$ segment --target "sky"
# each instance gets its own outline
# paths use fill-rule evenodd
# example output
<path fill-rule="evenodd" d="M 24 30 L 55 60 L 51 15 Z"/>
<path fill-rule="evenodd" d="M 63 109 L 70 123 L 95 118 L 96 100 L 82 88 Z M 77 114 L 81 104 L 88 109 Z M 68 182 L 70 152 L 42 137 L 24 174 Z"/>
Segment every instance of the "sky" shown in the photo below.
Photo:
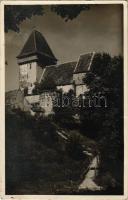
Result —
<path fill-rule="evenodd" d="M 105 52 L 111 54 L 112 56 L 119 55 L 123 55 L 122 34 L 122 17 L 123 11 L 122 5 L 111 5 L 91 5 L 90 10 L 81 12 L 81 14 L 76 18 L 70 21 L 66 22 L 59 16 L 47 9 L 47 12 L 42 16 L 34 16 L 30 19 L 23 21 L 20 25 L 20 32 L 18 33 L 11 31 L 5 34 L 5 56 L 8 63 L 5 68 L 5 81 L 6 91 L 18 89 L 19 85 L 19 68 L 16 57 L 22 49 L 24 44 L 31 33 L 33 28 L 41 32 L 47 41 L 59 63 L 62 63 L 72 61 L 77 61 L 80 54 L 92 52 Z"/>

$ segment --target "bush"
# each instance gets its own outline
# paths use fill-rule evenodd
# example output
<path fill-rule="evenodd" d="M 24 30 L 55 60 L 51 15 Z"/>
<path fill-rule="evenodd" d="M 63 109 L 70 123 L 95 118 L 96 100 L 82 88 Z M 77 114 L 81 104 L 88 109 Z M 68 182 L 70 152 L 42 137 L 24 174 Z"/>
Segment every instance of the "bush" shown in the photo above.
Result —
<path fill-rule="evenodd" d="M 41 117 L 37 119 L 34 117 L 29 116 L 19 110 L 16 114 L 6 115 L 6 194 L 55 194 L 57 187 L 63 188 L 64 184 L 66 186 L 72 185 L 70 184 L 76 185 L 76 183 L 79 179 L 82 172 L 83 168 L 85 168 L 85 160 L 80 160 L 72 157 L 66 150 L 62 152 L 59 148 L 60 144 L 58 140 L 58 136 L 56 133 L 56 129 L 49 119 Z M 79 144 L 76 152 L 78 152 L 77 156 L 79 156 Z M 29 124 L 31 120 L 32 125 L 30 128 Z"/>
<path fill-rule="evenodd" d="M 68 155 L 72 157 L 74 159 L 78 160 L 85 159 L 85 155 L 83 154 L 83 150 L 81 142 L 81 138 L 82 139 L 80 134 L 78 132 L 72 131 L 68 138 L 68 142 L 66 148 Z"/>

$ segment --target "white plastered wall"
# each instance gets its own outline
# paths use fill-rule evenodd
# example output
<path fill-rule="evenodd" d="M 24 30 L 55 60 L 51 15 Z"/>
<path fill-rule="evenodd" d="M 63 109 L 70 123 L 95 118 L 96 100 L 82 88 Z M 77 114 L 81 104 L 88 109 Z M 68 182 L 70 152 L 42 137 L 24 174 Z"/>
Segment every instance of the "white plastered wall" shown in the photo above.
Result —
<path fill-rule="evenodd" d="M 85 85 L 77 85 L 76 88 L 76 94 L 77 98 L 80 94 L 84 94 L 87 90 L 88 92 L 87 86 Z"/>
<path fill-rule="evenodd" d="M 28 81 L 27 79 L 28 83 L 30 83 L 32 84 L 36 82 L 37 72 L 37 63 L 35 62 L 31 62 L 33 63 L 29 63 L 27 64 L 28 76 Z"/>
<path fill-rule="evenodd" d="M 40 80 L 43 70 L 42 67 L 41 67 L 36 63 L 38 62 L 33 62 L 29 63 L 20 65 L 20 82 L 23 83 L 21 82 L 25 82 L 27 83 L 23 85 L 26 86 L 28 86 L 28 94 L 31 94 L 34 87 L 34 84 L 35 82 Z"/>
<path fill-rule="evenodd" d="M 74 88 L 73 84 L 71 85 L 67 85 L 61 86 L 57 86 L 57 89 L 62 89 L 63 93 L 66 93 L 70 91 L 70 90 L 74 90 Z"/>

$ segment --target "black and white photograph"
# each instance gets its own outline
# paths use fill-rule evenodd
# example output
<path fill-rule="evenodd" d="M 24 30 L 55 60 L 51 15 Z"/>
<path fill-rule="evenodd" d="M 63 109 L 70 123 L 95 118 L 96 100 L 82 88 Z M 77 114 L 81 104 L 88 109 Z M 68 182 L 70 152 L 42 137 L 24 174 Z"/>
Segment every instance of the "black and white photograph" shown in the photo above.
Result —
<path fill-rule="evenodd" d="M 86 195 L 114 195 L 120 196 L 124 194 L 124 111 L 124 89 L 125 85 L 124 76 L 124 57 L 125 53 L 124 48 L 124 4 L 115 2 L 101 3 L 78 3 L 62 3 L 46 2 L 34 3 L 30 4 L 28 0 L 24 5 L 21 0 L 19 3 L 4 4 L 4 32 L 5 56 L 4 60 L 5 78 L 5 181 L 5 195 L 81 195 L 86 197 Z"/>

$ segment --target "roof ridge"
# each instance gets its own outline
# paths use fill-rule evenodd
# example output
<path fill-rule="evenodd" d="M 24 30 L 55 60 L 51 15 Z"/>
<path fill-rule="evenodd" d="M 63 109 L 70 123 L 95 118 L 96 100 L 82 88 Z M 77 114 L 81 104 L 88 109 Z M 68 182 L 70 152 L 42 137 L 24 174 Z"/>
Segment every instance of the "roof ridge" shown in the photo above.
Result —
<path fill-rule="evenodd" d="M 93 52 L 92 55 L 88 69 L 89 70 L 90 70 L 94 57 L 96 52 Z"/>
<path fill-rule="evenodd" d="M 34 32 L 34 39 L 35 51 L 37 51 L 36 44 L 36 38 L 35 33 L 36 35 L 36 30 L 32 31 Z"/>
<path fill-rule="evenodd" d="M 59 63 L 61 64 L 49 65 L 45 67 L 48 68 L 53 66 L 57 66 L 70 63 L 74 62 L 78 62 L 76 61 L 68 61 L 70 62 Z"/>
<path fill-rule="evenodd" d="M 74 73 L 76 70 L 78 65 L 78 61 L 79 61 L 81 55 L 80 54 L 78 60 L 74 69 Z"/>
<path fill-rule="evenodd" d="M 80 57 L 81 56 L 92 54 L 95 52 L 93 51 L 91 52 L 86 53 L 82 53 L 78 56 Z"/>
<path fill-rule="evenodd" d="M 49 53 L 48 52 L 45 52 L 45 53 L 43 52 L 43 53 L 45 55 L 45 54 L 48 55 L 50 58 L 55 59 L 57 60 L 56 57 L 54 55 L 52 50 L 48 42 L 47 42 L 46 38 L 44 36 L 42 33 L 36 30 L 37 34 L 43 39 L 44 42 L 45 42 L 46 48 L 48 48 L 49 49 Z M 51 53 L 49 54 L 49 53 Z M 40 51 L 39 52 L 40 52 Z M 51 55 L 50 55 L 51 54 Z"/>
<path fill-rule="evenodd" d="M 88 53 L 80 54 L 74 70 L 74 73 L 83 73 L 81 72 L 80 71 L 79 72 L 77 71 L 77 68 L 79 67 L 79 62 L 80 62 L 80 59 L 82 56 L 87 56 L 87 55 L 89 56 L 89 55 L 91 55 L 91 59 L 89 64 L 89 67 L 88 68 L 90 68 L 90 65 L 91 65 L 93 59 L 93 56 L 96 53 L 93 51 Z M 92 55 L 91 55 L 92 54 Z M 77 72 L 76 71 L 77 71 Z"/>
<path fill-rule="evenodd" d="M 75 62 L 78 62 L 76 61 L 68 61 L 70 62 L 66 62 L 58 64 L 58 65 L 63 64 Z"/>

